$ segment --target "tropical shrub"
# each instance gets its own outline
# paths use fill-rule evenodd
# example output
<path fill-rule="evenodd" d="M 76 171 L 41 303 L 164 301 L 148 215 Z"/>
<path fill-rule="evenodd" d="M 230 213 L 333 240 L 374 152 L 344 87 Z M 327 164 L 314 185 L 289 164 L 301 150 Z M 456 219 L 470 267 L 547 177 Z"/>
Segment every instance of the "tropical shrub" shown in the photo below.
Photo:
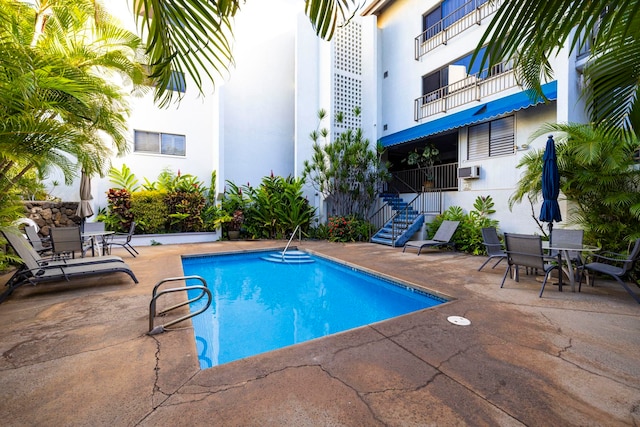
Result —
<path fill-rule="evenodd" d="M 368 240 L 372 230 L 372 225 L 366 221 L 353 216 L 334 216 L 329 218 L 329 220 L 327 228 L 328 240 L 335 242 L 347 242 L 366 241 Z"/>
<path fill-rule="evenodd" d="M 105 218 L 99 219 L 104 221 L 107 229 L 119 232 L 125 232 L 129 230 L 131 222 L 134 220 L 134 216 L 131 210 L 131 193 L 125 189 L 112 188 L 108 190 L 107 195 L 108 200 L 109 212 Z"/>
<path fill-rule="evenodd" d="M 323 223 L 318 223 L 317 225 L 309 228 L 308 235 L 309 239 L 328 240 L 329 238 L 328 225 Z"/>
<path fill-rule="evenodd" d="M 309 182 L 330 204 L 331 212 L 338 216 L 345 216 L 354 215 L 360 218 L 366 218 L 379 192 L 380 184 L 389 180 L 391 176 L 388 170 L 388 165 L 382 161 L 378 151 L 370 148 L 368 139 L 364 139 L 363 130 L 359 128 L 355 130 L 349 129 L 341 133 L 333 142 L 329 142 L 329 131 L 325 129 L 312 132 L 310 136 L 313 141 L 313 154 L 311 159 L 304 162 L 303 178 Z M 326 112 L 322 110 L 317 114 L 321 123 L 326 116 Z M 343 116 L 340 112 L 335 119 L 340 124 L 343 120 Z M 353 112 L 357 117 L 360 113 L 360 109 L 356 108 Z M 325 141 L 320 143 L 321 137 Z"/>
<path fill-rule="evenodd" d="M 202 231 L 212 231 L 223 225 L 224 233 L 233 227 L 240 230 L 244 235 L 253 238 L 287 238 L 299 225 L 302 235 L 308 235 L 311 222 L 315 214 L 315 210 L 303 195 L 304 180 L 291 177 L 269 176 L 263 178 L 259 186 L 253 187 L 248 184 L 243 186 L 227 181 L 222 200 L 218 202 L 215 188 L 216 172 L 211 173 L 211 185 L 208 190 L 195 176 L 164 170 L 153 183 L 146 179 L 141 191 L 135 176 L 124 164 L 121 170 L 112 170 L 109 175 L 113 184 L 121 187 L 109 190 L 109 212 L 100 214 L 98 218 L 108 224 L 109 229 L 120 230 L 127 219 L 137 221 L 137 230 L 149 233 Z M 138 189 L 131 194 L 125 187 Z M 364 231 L 358 232 L 365 235 Z"/>
<path fill-rule="evenodd" d="M 217 203 L 216 183 L 217 179 L 217 171 L 213 170 L 211 174 L 209 188 L 204 191 L 205 197 L 205 205 L 201 213 L 201 217 L 203 221 L 203 226 L 205 231 L 215 231 L 220 227 L 230 222 L 233 218 L 228 213 L 222 209 L 221 203 Z"/>
<path fill-rule="evenodd" d="M 491 196 L 478 196 L 473 204 L 474 208 L 466 215 L 460 206 L 451 206 L 428 225 L 429 235 L 433 236 L 444 220 L 459 221 L 460 223 L 452 239 L 458 250 L 475 255 L 486 254 L 486 249 L 483 243 L 481 229 L 487 227 L 498 227 L 498 221 L 488 217 L 495 212 L 494 203 Z"/>
<path fill-rule="evenodd" d="M 153 234 L 162 233 L 166 232 L 166 225 L 168 221 L 169 210 L 165 201 L 166 193 L 159 191 L 154 191 L 142 190 L 131 194 L 131 212 L 136 222 L 136 229 L 144 233 Z"/>
<path fill-rule="evenodd" d="M 245 216 L 245 229 L 251 236 L 261 238 L 286 238 L 299 226 L 302 233 L 306 236 L 316 208 L 311 207 L 307 199 L 303 197 L 303 180 L 290 177 L 285 178 L 272 175 L 263 178 L 260 185 L 254 188 L 247 185 L 244 189 L 244 193 L 247 197 L 244 210 Z"/>
<path fill-rule="evenodd" d="M 110 180 L 113 185 L 114 183 L 114 188 L 122 188 L 127 190 L 128 192 L 133 193 L 139 190 L 140 186 L 138 180 L 130 169 L 126 164 L 123 164 L 120 170 L 113 167 L 110 168 L 108 175 Z"/>
<path fill-rule="evenodd" d="M 205 205 L 205 198 L 200 192 L 196 191 L 189 192 L 181 191 L 174 191 L 166 195 L 165 200 L 169 211 L 170 225 L 170 230 L 180 232 L 193 232 L 202 231 L 204 223 L 201 215 Z"/>

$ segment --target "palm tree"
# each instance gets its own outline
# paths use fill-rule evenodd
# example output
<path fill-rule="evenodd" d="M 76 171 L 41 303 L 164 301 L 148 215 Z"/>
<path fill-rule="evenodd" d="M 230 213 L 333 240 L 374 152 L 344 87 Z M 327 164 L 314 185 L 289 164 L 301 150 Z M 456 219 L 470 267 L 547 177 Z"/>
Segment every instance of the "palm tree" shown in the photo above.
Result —
<path fill-rule="evenodd" d="M 632 131 L 640 135 L 640 107 L 636 102 L 640 94 L 640 6 L 637 0 L 622 0 L 615 2 L 607 0 L 524 0 L 504 2 L 479 43 L 476 55 L 486 42 L 487 48 L 482 61 L 496 64 L 506 59 L 515 59 L 519 77 L 527 87 L 534 89 L 542 96 L 541 85 L 552 73 L 548 58 L 556 54 L 568 43 L 572 51 L 590 45 L 590 59 L 584 70 L 585 79 L 588 85 L 586 96 L 589 111 L 593 123 L 605 130 L 607 134 L 624 131 Z"/>
<path fill-rule="evenodd" d="M 141 41 L 136 35 L 114 26 L 105 11 L 93 9 L 93 1 L 61 0 L 38 3 L 36 8 L 11 0 L 0 0 L 0 56 L 2 60 L 0 68 L 0 193 L 8 192 L 25 173 L 35 167 L 42 176 L 54 166 L 62 171 L 67 182 L 71 181 L 80 165 L 90 173 L 101 172 L 113 152 L 103 137 L 107 136 L 117 154 L 126 150 L 126 119 L 128 111 L 124 93 L 116 81 L 105 81 L 104 72 L 117 73 L 135 84 L 142 83 L 144 76 L 143 69 L 135 60 L 140 54 Z"/>
<path fill-rule="evenodd" d="M 572 209 L 569 221 L 579 225 L 585 232 L 585 239 L 592 243 L 598 244 L 611 250 L 626 250 L 627 243 L 633 241 L 640 236 L 640 171 L 634 165 L 640 142 L 633 132 L 620 133 L 621 137 L 613 137 L 601 128 L 586 124 L 548 124 L 530 137 L 532 139 L 551 132 L 555 134 L 562 193 L 571 204 Z M 545 150 L 537 150 L 524 156 L 517 167 L 523 168 L 524 172 L 509 202 L 511 207 L 526 198 L 533 202 L 537 201 L 541 190 L 542 158 Z"/>
<path fill-rule="evenodd" d="M 172 101 L 172 97 L 181 95 L 167 89 L 175 75 L 174 71 L 188 73 L 193 79 L 198 89 L 202 92 L 203 76 L 214 82 L 214 74 L 221 74 L 228 70 L 233 58 L 230 41 L 232 34 L 232 19 L 240 9 L 244 0 L 134 0 L 134 13 L 146 36 L 146 52 L 149 58 L 152 71 L 151 76 L 157 81 L 155 98 L 162 106 Z M 304 0 L 306 13 L 318 36 L 330 40 L 338 26 L 348 21 L 359 7 L 358 0 Z"/>

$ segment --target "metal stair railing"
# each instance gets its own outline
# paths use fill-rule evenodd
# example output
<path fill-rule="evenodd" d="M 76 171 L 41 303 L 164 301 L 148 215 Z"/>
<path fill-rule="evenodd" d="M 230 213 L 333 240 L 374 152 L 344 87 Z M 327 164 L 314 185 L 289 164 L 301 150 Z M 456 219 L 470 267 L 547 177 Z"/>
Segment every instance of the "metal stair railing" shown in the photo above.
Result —
<path fill-rule="evenodd" d="M 149 311 L 149 328 L 148 335 L 153 335 L 165 332 L 167 328 L 185 320 L 189 319 L 206 311 L 212 303 L 212 296 L 211 292 L 208 288 L 206 281 L 201 276 L 182 276 L 180 277 L 167 278 L 160 281 L 154 286 Z M 205 306 L 197 311 L 180 317 L 171 321 L 164 325 L 154 326 L 154 318 L 164 314 L 175 309 L 189 304 L 198 301 L 205 296 L 207 296 L 207 302 Z M 157 299 L 161 296 L 171 293 L 188 291 L 194 289 L 202 291 L 199 295 L 193 298 L 165 309 L 157 313 L 156 312 Z M 181 288 L 169 288 L 158 291 L 159 287 L 164 283 L 176 281 L 186 281 L 190 279 L 199 280 L 203 285 L 194 285 Z"/>
<path fill-rule="evenodd" d="M 292 234 L 287 244 L 282 252 L 282 261 L 284 261 L 285 256 L 286 252 L 290 245 L 292 241 L 295 236 L 297 230 L 298 231 L 300 229 L 300 225 L 297 225 L 292 233 Z"/>
<path fill-rule="evenodd" d="M 376 231 L 382 228 L 395 214 L 393 213 L 394 211 L 389 203 L 387 202 L 369 217 L 368 221 L 372 224 Z M 370 240 L 372 236 L 370 234 L 369 239 Z"/>
<path fill-rule="evenodd" d="M 372 224 L 376 231 L 380 230 L 386 224 L 398 214 L 394 214 L 394 210 L 389 203 L 386 203 L 371 215 L 369 217 L 368 221 Z M 419 192 L 410 185 L 399 177 L 397 177 L 394 179 L 414 192 Z M 391 194 L 396 195 L 398 198 L 400 193 L 396 188 L 395 192 L 389 191 L 387 188 L 386 194 Z M 372 235 L 370 230 L 369 240 L 371 240 Z"/>
<path fill-rule="evenodd" d="M 409 222 L 409 210 L 415 210 L 419 214 L 421 210 L 414 209 L 416 201 L 421 197 L 422 193 L 420 193 L 409 202 L 407 204 L 402 210 L 397 212 L 393 219 L 392 224 L 392 246 L 395 246 L 398 237 L 402 234 L 400 230 L 406 231 L 413 222 L 413 220 Z M 403 218 L 399 221 L 394 220 L 403 213 Z M 403 226 L 401 229 L 400 227 L 396 228 L 399 224 Z"/>
<path fill-rule="evenodd" d="M 369 233 L 369 241 L 374 236 L 370 233 L 376 233 L 382 229 L 385 225 L 391 221 L 391 235 L 392 245 L 395 245 L 397 239 L 401 234 L 399 224 L 403 226 L 404 231 L 414 222 L 409 220 L 409 210 L 414 210 L 419 214 L 431 213 L 438 214 L 442 213 L 442 189 L 435 188 L 431 189 L 424 189 L 415 196 L 402 210 L 394 211 L 390 204 L 386 203 L 368 218 L 373 227 L 377 231 Z M 404 218 L 398 221 L 395 220 L 402 215 Z M 399 193 L 387 193 L 397 195 L 399 198 Z"/>

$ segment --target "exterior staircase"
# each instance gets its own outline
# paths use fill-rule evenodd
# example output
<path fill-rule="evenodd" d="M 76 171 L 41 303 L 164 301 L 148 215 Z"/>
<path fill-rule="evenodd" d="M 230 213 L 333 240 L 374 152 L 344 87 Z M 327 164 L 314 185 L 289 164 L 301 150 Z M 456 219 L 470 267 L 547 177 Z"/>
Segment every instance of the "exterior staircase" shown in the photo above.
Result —
<path fill-rule="evenodd" d="M 382 194 L 381 197 L 391 208 L 394 213 L 389 221 L 387 221 L 383 227 L 371 238 L 371 242 L 398 247 L 402 246 L 421 228 L 424 223 L 424 215 L 420 213 L 411 207 L 400 197 L 396 194 Z"/>

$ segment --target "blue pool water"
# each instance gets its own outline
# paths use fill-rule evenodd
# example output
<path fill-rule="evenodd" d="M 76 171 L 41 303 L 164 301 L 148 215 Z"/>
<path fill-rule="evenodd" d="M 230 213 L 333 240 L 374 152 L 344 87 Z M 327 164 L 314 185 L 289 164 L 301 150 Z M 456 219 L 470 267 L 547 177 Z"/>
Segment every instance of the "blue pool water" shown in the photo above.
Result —
<path fill-rule="evenodd" d="M 201 368 L 203 369 L 387 319 L 443 303 L 445 299 L 409 288 L 402 284 L 369 274 L 317 256 L 311 256 L 312 262 L 297 264 L 270 262 L 263 259 L 267 253 L 261 251 L 252 253 L 182 257 L 184 275 L 199 275 L 205 279 L 213 295 L 213 302 L 208 311 L 192 319 Z M 203 302 L 191 304 L 192 312 L 203 306 Z M 196 281 L 188 284 L 201 284 Z"/>

